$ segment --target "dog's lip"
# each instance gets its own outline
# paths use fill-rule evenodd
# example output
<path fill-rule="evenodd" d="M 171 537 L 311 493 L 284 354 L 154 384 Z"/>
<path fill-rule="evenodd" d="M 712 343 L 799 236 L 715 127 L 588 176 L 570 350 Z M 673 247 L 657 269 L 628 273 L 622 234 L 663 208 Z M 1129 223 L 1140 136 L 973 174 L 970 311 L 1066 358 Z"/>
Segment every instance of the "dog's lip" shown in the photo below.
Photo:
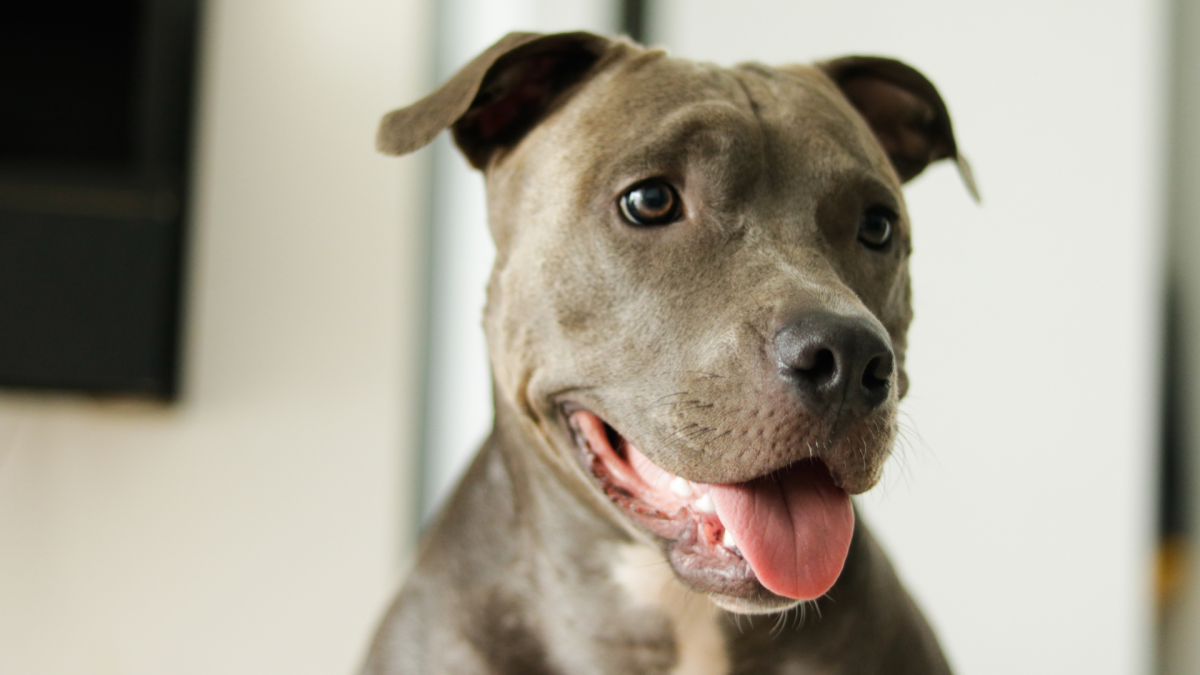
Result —
<path fill-rule="evenodd" d="M 707 491 L 709 485 L 724 484 L 734 484 L 750 482 L 768 475 L 785 470 L 790 466 L 815 459 L 819 461 L 830 471 L 839 487 L 843 486 L 837 468 L 823 459 L 814 457 L 810 455 L 799 459 L 761 468 L 757 472 L 745 474 L 738 473 L 727 480 L 707 481 L 700 481 L 681 474 L 675 474 L 655 464 L 652 460 L 646 459 L 655 468 L 672 477 L 680 477 L 686 480 L 699 491 Z M 576 428 L 571 424 L 572 415 L 579 412 L 587 413 L 595 417 L 605 426 L 636 450 L 636 447 L 625 433 L 607 420 L 611 419 L 601 411 L 603 406 L 585 404 L 572 399 L 565 399 L 558 402 L 562 423 L 570 437 L 575 440 L 577 447 L 582 441 Z M 638 454 L 645 458 L 639 450 Z"/>
<path fill-rule="evenodd" d="M 577 446 L 585 455 L 585 464 L 607 495 L 625 511 L 631 511 L 643 521 L 647 518 L 662 521 L 709 520 L 714 527 L 718 542 L 724 531 L 707 495 L 712 485 L 702 482 L 692 481 L 661 468 L 642 454 L 639 449 L 602 417 L 582 406 L 574 405 L 564 409 L 568 428 Z M 651 527 L 658 534 L 664 534 L 661 527 Z M 668 539 L 678 538 L 666 533 Z M 616 438 L 615 444 L 610 441 L 611 436 Z M 730 551 L 737 551 L 731 544 Z"/>
<path fill-rule="evenodd" d="M 574 405 L 565 409 L 567 426 L 580 452 L 584 465 L 602 492 L 628 519 L 662 540 L 666 546 L 666 553 L 679 578 L 694 589 L 720 597 L 737 598 L 745 602 L 765 601 L 764 607 L 774 607 L 781 600 L 762 587 L 749 564 L 743 557 L 718 516 L 707 493 L 709 485 L 681 479 L 657 467 L 601 418 L 583 407 Z M 686 497 L 670 488 L 672 483 L 680 485 L 679 480 L 684 480 L 693 493 Z M 606 437 L 608 430 L 620 438 L 619 446 L 615 449 Z M 641 474 L 635 465 L 644 461 Z"/>
<path fill-rule="evenodd" d="M 578 409 L 570 414 L 569 423 L 577 442 L 585 445 L 587 450 L 601 462 L 611 482 L 629 492 L 631 497 L 641 500 L 664 517 L 673 517 L 688 508 L 703 514 L 712 514 L 711 499 L 704 499 L 710 488 L 708 484 L 688 480 L 663 469 L 644 456 L 633 444 L 599 416 L 585 409 Z M 616 445 L 606 439 L 611 433 L 620 439 Z M 588 441 L 588 437 L 593 438 L 606 437 L 595 444 Z"/>

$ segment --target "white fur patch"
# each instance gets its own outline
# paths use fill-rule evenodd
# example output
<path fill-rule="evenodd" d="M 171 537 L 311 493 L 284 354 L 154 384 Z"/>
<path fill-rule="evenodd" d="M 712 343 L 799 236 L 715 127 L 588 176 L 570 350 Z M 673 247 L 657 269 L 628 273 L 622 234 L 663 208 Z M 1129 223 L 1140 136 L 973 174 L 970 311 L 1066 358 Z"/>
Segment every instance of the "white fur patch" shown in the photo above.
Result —
<path fill-rule="evenodd" d="M 679 660 L 671 675 L 728 675 L 729 663 L 724 637 L 718 622 L 718 610 L 705 595 L 691 591 L 682 585 L 675 576 L 669 564 L 659 552 L 644 544 L 621 546 L 612 570 L 614 581 L 625 590 L 634 606 L 651 606 L 666 614 L 674 628 Z"/>

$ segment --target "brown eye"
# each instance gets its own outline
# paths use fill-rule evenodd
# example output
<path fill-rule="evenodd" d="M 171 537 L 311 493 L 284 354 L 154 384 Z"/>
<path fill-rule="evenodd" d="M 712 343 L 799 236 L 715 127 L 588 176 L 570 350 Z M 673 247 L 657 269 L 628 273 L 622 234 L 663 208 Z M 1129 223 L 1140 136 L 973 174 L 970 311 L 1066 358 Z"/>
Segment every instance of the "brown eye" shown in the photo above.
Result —
<path fill-rule="evenodd" d="M 879 251 L 886 249 L 891 241 L 897 216 L 889 210 L 883 207 L 873 207 L 865 212 L 860 219 L 858 234 L 858 240 L 868 248 Z"/>
<path fill-rule="evenodd" d="M 633 186 L 620 197 L 619 204 L 622 215 L 631 224 L 643 226 L 653 226 L 669 224 L 682 218 L 682 201 L 675 189 L 670 184 L 658 179 L 652 179 Z"/>

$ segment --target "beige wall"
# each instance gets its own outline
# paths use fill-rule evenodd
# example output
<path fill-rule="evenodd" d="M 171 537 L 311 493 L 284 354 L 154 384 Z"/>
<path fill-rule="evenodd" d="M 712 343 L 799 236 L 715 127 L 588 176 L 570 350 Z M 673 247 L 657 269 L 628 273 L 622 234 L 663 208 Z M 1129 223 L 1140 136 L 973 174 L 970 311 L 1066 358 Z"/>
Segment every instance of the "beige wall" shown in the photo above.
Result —
<path fill-rule="evenodd" d="M 421 267 L 421 159 L 385 159 L 372 152 L 373 127 L 381 112 L 419 96 L 427 87 L 432 13 L 424 0 L 210 0 L 203 43 L 197 170 L 188 298 L 185 395 L 174 405 L 14 393 L 0 395 L 0 673 L 41 674 L 346 673 L 354 669 L 374 622 L 398 580 L 411 537 L 408 486 L 412 465 L 417 293 Z"/>

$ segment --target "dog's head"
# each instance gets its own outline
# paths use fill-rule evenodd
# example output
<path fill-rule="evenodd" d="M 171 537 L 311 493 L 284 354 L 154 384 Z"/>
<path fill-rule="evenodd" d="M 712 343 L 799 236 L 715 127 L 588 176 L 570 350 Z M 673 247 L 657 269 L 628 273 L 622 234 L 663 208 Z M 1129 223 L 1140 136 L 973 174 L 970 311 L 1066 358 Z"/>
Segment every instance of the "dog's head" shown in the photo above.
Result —
<path fill-rule="evenodd" d="M 681 580 L 736 612 L 772 611 L 824 594 L 840 573 L 851 539 L 854 517 L 848 496 L 874 486 L 895 438 L 897 403 L 906 390 L 905 334 L 911 319 L 908 267 L 912 241 L 900 185 L 940 158 L 957 159 L 973 192 L 969 172 L 957 152 L 947 110 L 933 86 L 919 72 L 894 60 L 856 56 L 807 66 L 719 68 L 585 33 L 549 35 L 511 34 L 489 49 L 428 98 L 383 119 L 379 149 L 398 155 L 421 147 L 447 126 L 469 161 L 487 175 L 490 226 L 498 248 L 485 317 L 499 405 L 516 412 L 547 461 L 577 485 L 583 500 L 635 533 L 654 535 Z"/>

